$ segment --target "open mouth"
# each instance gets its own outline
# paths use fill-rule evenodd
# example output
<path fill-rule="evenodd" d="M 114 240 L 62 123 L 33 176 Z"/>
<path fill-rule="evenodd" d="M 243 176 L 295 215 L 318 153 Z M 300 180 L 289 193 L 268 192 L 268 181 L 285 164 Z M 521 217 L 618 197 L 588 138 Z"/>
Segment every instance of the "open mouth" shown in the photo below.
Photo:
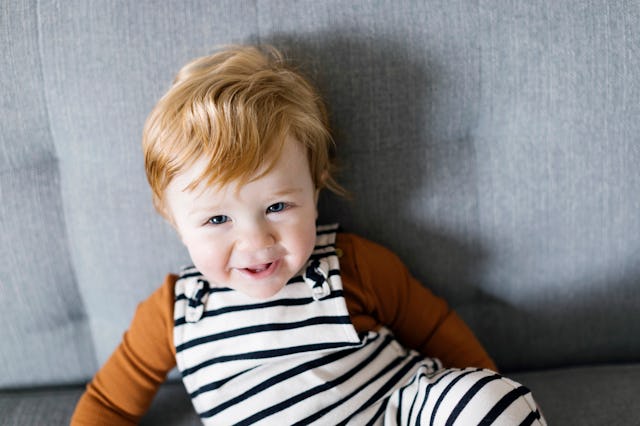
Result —
<path fill-rule="evenodd" d="M 247 271 L 254 274 L 262 272 L 268 269 L 274 263 L 268 263 L 256 267 L 250 268 L 245 268 Z"/>
<path fill-rule="evenodd" d="M 248 276 L 252 278 L 265 278 L 271 275 L 276 269 L 278 265 L 278 260 L 273 262 L 265 263 L 264 264 L 252 265 L 248 267 L 240 269 L 241 272 Z"/>

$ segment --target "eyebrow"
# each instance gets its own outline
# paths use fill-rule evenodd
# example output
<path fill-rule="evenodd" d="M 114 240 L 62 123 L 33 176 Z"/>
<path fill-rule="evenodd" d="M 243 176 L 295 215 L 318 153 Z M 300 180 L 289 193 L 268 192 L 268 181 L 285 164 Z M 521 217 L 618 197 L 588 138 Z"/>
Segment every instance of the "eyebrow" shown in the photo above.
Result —
<path fill-rule="evenodd" d="M 304 188 L 298 187 L 295 187 L 291 188 L 287 188 L 272 194 L 276 197 L 284 196 L 289 195 L 296 193 L 302 192 Z"/>
<path fill-rule="evenodd" d="M 189 217 L 202 216 L 206 214 L 211 214 L 211 212 L 216 212 L 214 211 L 219 210 L 218 206 L 206 206 L 208 207 L 194 208 L 195 209 L 187 211 L 187 216 Z"/>

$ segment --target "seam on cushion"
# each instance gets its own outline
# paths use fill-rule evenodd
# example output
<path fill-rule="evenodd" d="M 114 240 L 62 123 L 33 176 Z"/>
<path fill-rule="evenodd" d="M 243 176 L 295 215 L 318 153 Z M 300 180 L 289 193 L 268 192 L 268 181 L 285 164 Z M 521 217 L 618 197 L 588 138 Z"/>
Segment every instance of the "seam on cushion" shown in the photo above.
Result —
<path fill-rule="evenodd" d="M 60 196 L 60 207 L 63 220 L 63 233 L 66 244 L 66 248 L 69 255 L 68 263 L 77 296 L 82 303 L 80 315 L 75 316 L 69 320 L 78 324 L 83 323 L 81 328 L 85 329 L 87 334 L 90 339 L 87 343 L 92 349 L 91 360 L 93 364 L 93 369 L 96 370 L 99 364 L 96 350 L 92 334 L 92 330 L 83 293 L 80 289 L 73 259 L 67 223 L 67 218 L 62 186 L 62 172 L 60 169 L 60 160 L 57 150 L 58 145 L 55 140 L 52 125 L 51 105 L 45 80 L 43 39 L 42 28 L 41 0 L 36 0 L 35 13 L 36 26 L 35 30 L 38 49 L 38 57 L 39 77 L 41 81 L 42 89 L 42 100 L 45 111 L 45 115 L 47 120 L 46 127 L 52 145 L 51 156 L 41 162 L 37 162 L 34 164 L 47 163 L 52 161 L 56 163 L 59 179 L 57 190 Z M 78 357 L 82 357 L 82 353 L 78 353 Z"/>
<path fill-rule="evenodd" d="M 43 60 L 43 49 L 41 25 L 41 0 L 37 0 L 36 3 L 35 13 L 36 17 L 36 37 L 38 48 L 38 58 L 39 76 L 42 86 L 42 99 L 47 121 L 46 124 L 47 132 L 51 140 L 53 150 L 51 151 L 56 162 L 59 160 L 57 153 L 57 146 L 54 142 L 54 137 L 51 124 L 52 120 L 50 105 L 45 84 L 45 78 Z"/>

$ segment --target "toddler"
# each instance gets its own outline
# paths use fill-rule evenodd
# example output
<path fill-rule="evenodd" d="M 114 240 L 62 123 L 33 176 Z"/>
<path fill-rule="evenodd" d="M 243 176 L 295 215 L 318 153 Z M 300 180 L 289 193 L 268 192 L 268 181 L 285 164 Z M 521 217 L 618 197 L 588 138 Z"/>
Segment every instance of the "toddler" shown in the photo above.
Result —
<path fill-rule="evenodd" d="M 315 88 L 285 62 L 275 48 L 233 47 L 187 64 L 177 76 L 171 89 L 157 104 L 145 124 L 143 143 L 146 170 L 157 211 L 171 223 L 189 252 L 193 265 L 167 277 L 161 287 L 139 306 L 130 327 L 118 348 L 89 384 L 76 409 L 72 424 L 134 425 L 142 417 L 168 372 L 176 365 L 197 413 L 205 424 L 387 424 L 545 424 L 528 389 L 495 373 L 496 366 L 467 326 L 446 304 L 414 279 L 393 252 L 355 235 L 341 232 L 336 225 L 316 226 L 318 193 L 325 188 L 342 195 L 346 191 L 333 179 L 332 144 L 325 107 Z"/>

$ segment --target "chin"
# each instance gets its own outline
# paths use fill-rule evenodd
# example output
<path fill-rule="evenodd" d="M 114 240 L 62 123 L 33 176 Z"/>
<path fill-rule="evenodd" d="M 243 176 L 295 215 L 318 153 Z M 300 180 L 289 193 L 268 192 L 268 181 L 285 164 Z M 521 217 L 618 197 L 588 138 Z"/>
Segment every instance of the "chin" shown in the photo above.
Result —
<path fill-rule="evenodd" d="M 258 299 L 267 299 L 272 297 L 279 293 L 284 287 L 284 285 L 277 288 L 261 289 L 251 289 L 247 290 L 245 289 L 239 290 L 244 294 L 250 297 Z"/>

